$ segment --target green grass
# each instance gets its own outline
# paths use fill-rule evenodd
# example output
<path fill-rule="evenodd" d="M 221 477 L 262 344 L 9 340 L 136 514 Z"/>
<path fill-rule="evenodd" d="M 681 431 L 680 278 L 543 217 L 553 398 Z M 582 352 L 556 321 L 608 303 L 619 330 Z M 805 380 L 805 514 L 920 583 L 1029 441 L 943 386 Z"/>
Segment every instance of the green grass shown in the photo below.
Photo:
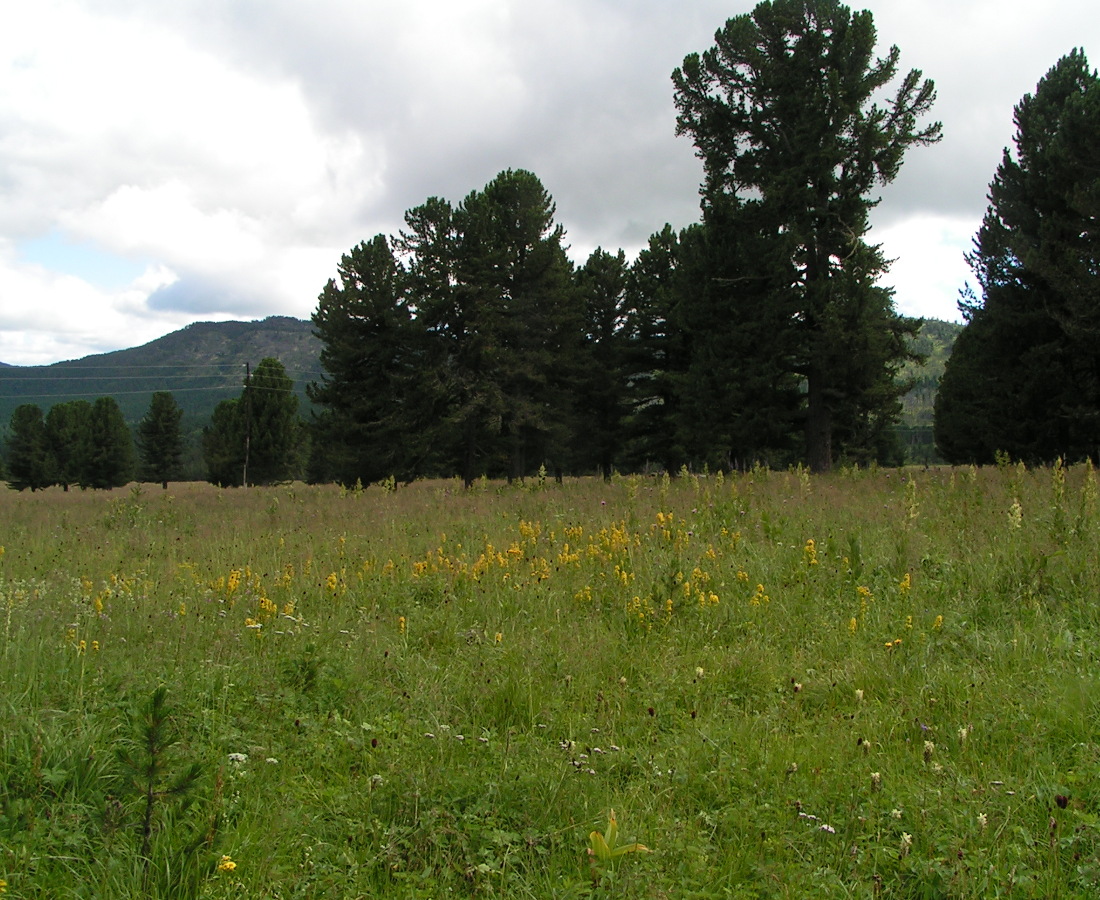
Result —
<path fill-rule="evenodd" d="M 300 487 L 221 491 L 204 486 L 0 495 L 0 869 L 12 897 L 783 897 L 1092 897 L 1100 894 L 1100 650 L 1097 483 L 1091 469 L 1027 471 L 1008 465 L 986 470 L 848 471 L 816 478 L 801 472 L 512 486 L 426 482 L 393 491 Z M 621 845 L 646 845 L 611 862 L 589 858 L 590 832 L 604 832 L 614 808 Z"/>

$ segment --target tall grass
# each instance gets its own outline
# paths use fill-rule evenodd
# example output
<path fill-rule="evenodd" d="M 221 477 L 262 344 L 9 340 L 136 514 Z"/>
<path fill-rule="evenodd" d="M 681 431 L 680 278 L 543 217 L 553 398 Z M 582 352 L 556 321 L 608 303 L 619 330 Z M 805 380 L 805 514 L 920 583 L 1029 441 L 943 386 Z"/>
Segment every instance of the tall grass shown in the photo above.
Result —
<path fill-rule="evenodd" d="M 1100 895 L 1098 626 L 1097 481 L 1092 469 L 1027 470 L 1007 465 L 985 470 L 846 471 L 820 478 L 801 472 L 503 485 L 426 482 L 395 490 L 302 487 L 219 491 L 209 487 L 0 495 L 0 875 L 12 897 L 576 897 L 1088 897 Z M 650 848 L 610 860 L 588 855 L 591 831 L 604 832 L 614 808 L 621 842 Z"/>

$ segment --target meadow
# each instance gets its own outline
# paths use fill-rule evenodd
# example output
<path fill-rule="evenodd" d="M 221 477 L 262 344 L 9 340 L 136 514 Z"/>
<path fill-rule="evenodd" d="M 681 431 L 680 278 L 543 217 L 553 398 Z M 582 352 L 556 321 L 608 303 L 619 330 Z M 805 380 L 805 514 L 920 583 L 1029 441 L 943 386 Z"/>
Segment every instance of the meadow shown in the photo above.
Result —
<path fill-rule="evenodd" d="M 475 484 L 439 481 L 353 490 L 302 485 L 223 491 L 207 485 L 0 494 L 0 891 L 17 898 L 624 897 L 651 898 L 1100 897 L 1100 588 L 1098 482 L 1092 467 L 1030 469 L 1006 464 L 985 469 L 846 470 L 823 476 L 760 469 L 743 474 Z"/>

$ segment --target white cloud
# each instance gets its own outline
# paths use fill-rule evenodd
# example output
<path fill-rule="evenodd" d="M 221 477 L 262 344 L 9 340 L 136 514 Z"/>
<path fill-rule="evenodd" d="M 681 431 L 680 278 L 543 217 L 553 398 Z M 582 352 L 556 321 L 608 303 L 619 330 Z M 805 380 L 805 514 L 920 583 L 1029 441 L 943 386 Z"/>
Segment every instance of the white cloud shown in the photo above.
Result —
<path fill-rule="evenodd" d="M 120 336 L 127 346 L 137 346 L 191 321 L 190 317 L 177 315 L 150 315 L 145 301 L 149 294 L 175 281 L 175 274 L 161 266 L 151 266 L 128 286 L 118 291 L 104 291 L 75 276 L 55 273 L 38 265 L 20 263 L 10 243 L 4 241 L 0 246 L 0 343 L 0 360 L 18 360 L 26 365 L 43 364 L 117 349 Z"/>
<path fill-rule="evenodd" d="M 882 279 L 882 283 L 895 289 L 895 303 L 898 311 L 906 315 L 928 317 L 954 321 L 960 320 L 957 304 L 960 290 L 974 279 L 963 255 L 977 229 L 970 219 L 925 215 L 919 215 L 876 231 L 874 237 L 888 259 L 894 259 L 889 274 Z"/>
<path fill-rule="evenodd" d="M 129 346 L 201 317 L 308 316 L 342 252 L 366 237 L 400 228 L 403 211 L 436 194 L 457 202 L 505 168 L 530 168 L 552 192 L 578 261 L 597 245 L 634 251 L 667 222 L 679 228 L 697 219 L 701 167 L 687 138 L 676 138 L 670 74 L 688 52 L 705 50 L 727 17 L 751 10 L 754 1 L 566 0 L 538 4 L 509 0 L 408 0 L 400 4 L 369 0 L 172 0 L 38 0 L 8 9 L 0 38 L 0 361 L 29 362 Z M 870 0 L 882 46 L 900 45 L 902 68 L 919 67 L 937 82 L 945 139 L 938 147 L 914 149 L 875 213 L 872 237 L 897 259 L 891 276 L 902 311 L 954 318 L 957 290 L 969 275 L 961 259 L 984 212 L 986 187 L 1012 131 L 1012 106 L 1073 45 L 1100 45 L 1100 22 L 1090 0 L 1052 0 L 1040 11 L 1026 0 Z M 20 242 L 54 233 L 160 273 L 120 291 L 33 265 L 19 255 Z"/>

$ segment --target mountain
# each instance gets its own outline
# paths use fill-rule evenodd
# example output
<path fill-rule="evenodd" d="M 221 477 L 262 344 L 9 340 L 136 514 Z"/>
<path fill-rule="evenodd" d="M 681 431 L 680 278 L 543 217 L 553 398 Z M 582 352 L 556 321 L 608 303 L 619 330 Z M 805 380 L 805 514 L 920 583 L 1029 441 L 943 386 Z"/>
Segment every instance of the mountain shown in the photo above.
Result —
<path fill-rule="evenodd" d="M 321 345 L 308 321 L 287 317 L 273 317 L 251 322 L 198 322 L 142 346 L 49 365 L 24 367 L 0 364 L 0 430 L 9 422 L 13 410 L 22 403 L 37 403 L 45 413 L 56 403 L 79 399 L 93 401 L 100 396 L 114 396 L 128 422 L 135 424 L 146 414 L 154 391 L 171 391 L 184 413 L 184 429 L 202 428 L 219 402 L 240 395 L 248 364 L 253 368 L 265 357 L 275 357 L 285 366 L 305 409 L 305 384 L 320 378 L 319 356 Z"/>

